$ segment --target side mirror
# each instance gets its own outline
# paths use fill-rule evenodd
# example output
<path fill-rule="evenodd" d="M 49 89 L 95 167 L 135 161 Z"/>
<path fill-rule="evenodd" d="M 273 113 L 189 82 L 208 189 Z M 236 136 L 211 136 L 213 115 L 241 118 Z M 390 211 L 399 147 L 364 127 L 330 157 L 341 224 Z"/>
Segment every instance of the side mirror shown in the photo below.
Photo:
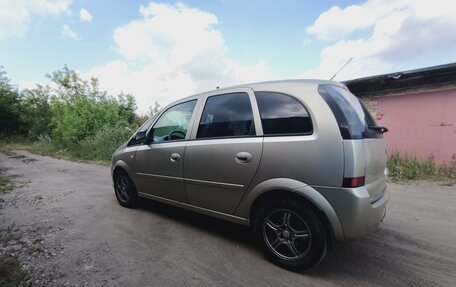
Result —
<path fill-rule="evenodd" d="M 134 137 L 135 142 L 140 143 L 144 142 L 146 138 L 146 133 L 145 131 L 141 131 L 137 133 L 136 133 Z"/>

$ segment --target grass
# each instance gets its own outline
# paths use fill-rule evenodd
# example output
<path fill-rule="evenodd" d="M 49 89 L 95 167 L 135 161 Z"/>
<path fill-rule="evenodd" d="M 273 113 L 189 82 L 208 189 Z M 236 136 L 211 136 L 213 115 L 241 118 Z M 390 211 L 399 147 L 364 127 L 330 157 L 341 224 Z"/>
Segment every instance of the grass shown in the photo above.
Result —
<path fill-rule="evenodd" d="M 5 254 L 0 254 L 0 287 L 19 286 L 26 286 L 30 276 L 26 271 L 22 269 L 19 262 L 16 258 L 9 256 Z M 10 241 L 18 241 L 21 237 L 20 233 L 16 232 L 13 229 L 9 228 L 5 230 L 0 230 L 0 243 L 3 247 L 7 246 Z"/>
<path fill-rule="evenodd" d="M 0 143 L 0 152 L 9 153 L 13 150 L 26 150 L 36 154 L 44 155 L 76 161 L 82 161 L 104 165 L 109 165 L 113 152 L 123 143 L 128 139 L 131 133 L 130 129 L 120 129 L 113 127 L 103 127 L 93 134 L 88 136 L 81 140 L 73 142 L 67 142 L 56 141 L 46 134 L 39 136 L 37 140 L 32 141 L 16 136 L 4 137 Z"/>
<path fill-rule="evenodd" d="M 29 278 L 28 273 L 21 268 L 17 259 L 10 257 L 0 255 L 0 287 L 19 286 L 25 286 L 26 282 Z"/>
<path fill-rule="evenodd" d="M 0 195 L 4 193 L 8 192 L 13 189 L 13 183 L 6 177 L 4 177 L 0 172 Z"/>
<path fill-rule="evenodd" d="M 73 161 L 90 163 L 107 166 L 111 164 L 110 160 L 95 158 L 92 159 L 90 158 L 78 156 L 82 153 L 78 149 L 78 153 L 73 153 L 68 149 L 64 149 L 58 148 L 54 145 L 41 140 L 37 141 L 10 141 L 0 141 L 0 152 L 9 155 L 14 155 L 13 150 L 23 150 L 28 151 L 35 154 L 46 156 L 50 156 L 56 158 L 69 160 Z"/>
<path fill-rule="evenodd" d="M 0 195 L 10 191 L 15 187 L 14 182 L 12 181 L 6 176 L 4 174 L 5 169 L 4 169 L 0 167 Z"/>
<path fill-rule="evenodd" d="M 453 155 L 452 159 L 448 164 L 440 165 L 436 164 L 432 156 L 425 160 L 414 157 L 398 154 L 400 153 L 395 153 L 390 156 L 388 162 L 389 178 L 393 181 L 398 182 L 402 181 L 419 180 L 427 179 L 428 180 L 435 180 L 439 181 L 444 180 L 449 180 L 456 183 L 456 155 Z"/>

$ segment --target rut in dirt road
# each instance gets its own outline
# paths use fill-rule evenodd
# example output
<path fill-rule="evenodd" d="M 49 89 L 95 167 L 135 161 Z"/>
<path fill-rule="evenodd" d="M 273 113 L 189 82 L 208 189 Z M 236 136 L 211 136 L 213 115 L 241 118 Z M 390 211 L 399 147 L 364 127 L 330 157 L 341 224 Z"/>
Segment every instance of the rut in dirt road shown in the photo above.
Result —
<path fill-rule="evenodd" d="M 29 282 L 36 286 L 269 286 L 452 286 L 456 280 L 456 210 L 456 187 L 423 182 L 418 184 L 403 185 L 389 184 L 392 194 L 385 220 L 378 230 L 359 240 L 337 244 L 322 263 L 308 272 L 294 273 L 278 268 L 267 261 L 257 246 L 249 228 L 145 200 L 139 209 L 128 209 L 120 207 L 115 199 L 108 167 L 66 161 L 35 155 L 21 150 L 9 155 L 0 154 L 0 167 L 4 175 L 11 177 L 18 188 L 1 196 L 0 206 L 0 255 L 18 259 L 21 267 L 31 275 Z"/>

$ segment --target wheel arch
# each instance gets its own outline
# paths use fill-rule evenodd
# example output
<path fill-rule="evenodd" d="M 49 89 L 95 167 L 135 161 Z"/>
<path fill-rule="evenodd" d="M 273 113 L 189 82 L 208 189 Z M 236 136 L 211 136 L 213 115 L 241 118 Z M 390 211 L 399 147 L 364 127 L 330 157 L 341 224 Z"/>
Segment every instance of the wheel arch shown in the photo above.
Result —
<path fill-rule="evenodd" d="M 121 171 L 126 172 L 129 177 L 133 182 L 135 186 L 137 186 L 136 181 L 135 173 L 132 170 L 124 161 L 120 160 L 119 160 L 112 166 L 111 171 L 112 179 L 114 179 L 114 175 L 118 172 Z"/>
<path fill-rule="evenodd" d="M 315 208 L 321 215 L 328 233 L 330 237 L 339 240 L 343 240 L 344 236 L 342 227 L 338 217 L 334 209 L 328 201 L 316 190 L 312 187 L 296 180 L 283 178 L 278 178 L 274 179 L 271 179 L 259 184 L 252 189 L 241 202 L 236 212 L 236 215 L 247 218 L 252 222 L 255 210 L 260 205 L 262 201 L 270 198 L 287 196 L 302 199 Z"/>

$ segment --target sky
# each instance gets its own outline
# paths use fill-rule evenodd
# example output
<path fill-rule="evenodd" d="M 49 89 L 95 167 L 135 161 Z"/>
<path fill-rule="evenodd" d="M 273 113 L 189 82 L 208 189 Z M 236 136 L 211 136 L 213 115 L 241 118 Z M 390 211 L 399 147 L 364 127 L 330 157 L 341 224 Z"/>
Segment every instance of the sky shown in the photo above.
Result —
<path fill-rule="evenodd" d="M 49 84 L 45 75 L 67 66 L 81 74 L 83 78 L 97 77 L 101 88 L 114 96 L 122 92 L 135 96 L 139 112 L 144 112 L 156 101 L 163 106 L 173 101 L 193 94 L 227 86 L 259 81 L 304 78 L 330 79 L 350 58 L 354 58 L 333 80 L 340 81 L 456 62 L 456 10 L 451 0 L 370 0 L 364 1 L 246 0 L 121 1 L 99 0 L 0 0 L 0 63 L 9 78 L 21 89 L 32 88 L 37 84 Z"/>

